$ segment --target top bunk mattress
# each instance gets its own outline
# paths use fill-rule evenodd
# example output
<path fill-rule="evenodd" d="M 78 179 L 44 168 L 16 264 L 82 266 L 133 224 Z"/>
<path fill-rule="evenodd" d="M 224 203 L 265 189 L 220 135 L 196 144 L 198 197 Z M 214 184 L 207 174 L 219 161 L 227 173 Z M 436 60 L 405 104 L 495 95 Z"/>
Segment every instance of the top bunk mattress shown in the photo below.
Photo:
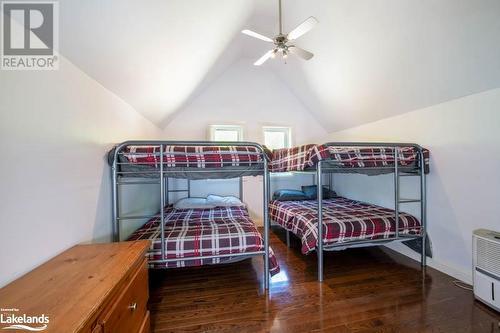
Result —
<path fill-rule="evenodd" d="M 141 146 L 130 145 L 125 147 L 117 154 L 118 158 L 117 164 L 119 177 L 136 177 L 155 178 L 159 177 L 162 156 L 165 176 L 174 178 L 197 179 L 215 179 L 234 178 L 242 176 L 255 176 L 263 173 L 265 156 L 257 147 L 251 146 L 199 146 L 165 145 L 161 153 L 159 145 Z M 116 147 L 108 153 L 108 163 L 113 166 Z"/>
<path fill-rule="evenodd" d="M 345 146 L 336 146 L 311 144 L 289 148 L 273 150 L 269 168 L 271 172 L 307 171 L 315 168 L 319 161 L 325 161 L 325 169 L 335 169 L 336 172 L 347 173 L 380 174 L 393 172 L 394 164 L 394 149 L 396 149 L 398 160 L 398 167 L 403 171 L 416 171 L 419 167 L 419 150 L 412 146 L 387 147 L 367 146 L 355 146 L 351 147 Z M 424 160 L 424 167 L 425 173 L 429 173 L 429 150 L 423 148 Z"/>

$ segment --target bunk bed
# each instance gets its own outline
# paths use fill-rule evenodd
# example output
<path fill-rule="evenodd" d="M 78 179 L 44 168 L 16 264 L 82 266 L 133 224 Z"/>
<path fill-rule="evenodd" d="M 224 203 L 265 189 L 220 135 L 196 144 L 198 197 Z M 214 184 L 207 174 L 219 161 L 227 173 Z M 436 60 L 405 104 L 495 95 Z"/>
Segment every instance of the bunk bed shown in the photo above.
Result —
<path fill-rule="evenodd" d="M 149 220 L 130 236 L 128 240 L 147 239 L 151 240 L 151 246 L 147 256 L 149 268 L 168 268 L 227 263 L 256 256 L 263 256 L 264 289 L 269 289 L 269 277 L 279 271 L 278 263 L 269 245 L 269 189 L 268 152 L 259 144 L 248 142 L 160 141 L 127 141 L 118 145 L 109 152 L 108 159 L 111 166 L 112 186 L 112 203 L 113 237 L 116 242 L 120 240 L 120 223 L 129 220 Z M 191 195 L 190 180 L 239 178 L 239 192 L 242 199 L 242 177 L 263 175 L 264 227 L 263 236 L 258 230 L 255 224 L 250 218 L 246 207 L 238 206 L 179 209 L 170 205 L 169 192 L 185 192 L 189 198 Z M 153 216 L 129 216 L 121 214 L 120 204 L 121 188 L 134 184 L 159 184 L 159 192 L 160 212 Z M 169 180 L 173 178 L 187 179 L 188 188 L 183 190 L 169 190 Z"/>
<path fill-rule="evenodd" d="M 369 246 L 398 241 L 421 240 L 421 265 L 426 266 L 426 175 L 429 171 L 429 151 L 415 144 L 401 143 L 369 143 L 347 142 L 332 142 L 320 145 L 313 144 L 285 149 L 273 150 L 269 168 L 272 173 L 283 172 L 302 172 L 314 174 L 317 187 L 315 200 L 280 201 L 274 199 L 270 204 L 270 219 L 286 230 L 288 246 L 291 231 L 302 241 L 302 252 L 305 254 L 316 251 L 318 260 L 318 280 L 323 281 L 323 252 L 345 249 L 351 247 Z M 336 196 L 323 200 L 324 188 L 324 176 L 328 176 L 328 188 L 332 183 L 333 173 L 356 173 L 369 175 L 394 174 L 394 209 L 385 208 L 367 203 Z M 400 197 L 400 177 L 419 177 L 419 198 L 404 199 Z M 400 211 L 400 205 L 417 202 L 420 206 L 420 219 Z"/>

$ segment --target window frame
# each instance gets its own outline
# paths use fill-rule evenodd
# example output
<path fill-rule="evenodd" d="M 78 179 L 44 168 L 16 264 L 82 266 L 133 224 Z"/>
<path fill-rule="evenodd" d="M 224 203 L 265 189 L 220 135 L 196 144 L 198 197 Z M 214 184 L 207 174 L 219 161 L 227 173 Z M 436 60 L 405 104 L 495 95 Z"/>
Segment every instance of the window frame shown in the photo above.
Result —
<path fill-rule="evenodd" d="M 236 140 L 239 142 L 244 141 L 244 135 L 243 126 L 239 125 L 209 125 L 209 141 L 216 142 L 215 137 L 217 130 L 233 130 L 237 132 L 238 139 Z M 220 142 L 232 142 L 230 141 L 217 141 Z"/>
<path fill-rule="evenodd" d="M 283 126 L 263 126 L 262 130 L 263 136 L 263 141 L 265 146 L 266 144 L 266 132 L 277 132 L 284 133 L 286 138 L 285 147 L 282 148 L 290 148 L 293 146 L 292 137 L 292 129 L 291 127 Z M 267 148 L 271 149 L 270 147 Z"/>

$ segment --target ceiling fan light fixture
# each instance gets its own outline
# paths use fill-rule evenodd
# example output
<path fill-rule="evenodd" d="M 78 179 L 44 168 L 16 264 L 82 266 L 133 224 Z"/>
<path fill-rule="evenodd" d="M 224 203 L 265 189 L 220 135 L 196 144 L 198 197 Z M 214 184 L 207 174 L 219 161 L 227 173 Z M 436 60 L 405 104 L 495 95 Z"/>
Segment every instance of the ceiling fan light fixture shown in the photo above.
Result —
<path fill-rule="evenodd" d="M 288 45 L 289 42 L 300 37 L 309 31 L 318 23 L 317 19 L 311 16 L 300 24 L 288 34 L 284 34 L 283 31 L 281 4 L 281 0 L 278 0 L 279 10 L 279 34 L 273 39 L 262 35 L 253 31 L 245 29 L 242 33 L 261 40 L 274 43 L 275 48 L 269 51 L 256 61 L 253 65 L 260 66 L 270 58 L 275 58 L 278 52 L 280 52 L 283 59 L 287 59 L 289 52 L 305 60 L 310 60 L 314 55 L 310 52 L 302 49 L 294 45 Z"/>

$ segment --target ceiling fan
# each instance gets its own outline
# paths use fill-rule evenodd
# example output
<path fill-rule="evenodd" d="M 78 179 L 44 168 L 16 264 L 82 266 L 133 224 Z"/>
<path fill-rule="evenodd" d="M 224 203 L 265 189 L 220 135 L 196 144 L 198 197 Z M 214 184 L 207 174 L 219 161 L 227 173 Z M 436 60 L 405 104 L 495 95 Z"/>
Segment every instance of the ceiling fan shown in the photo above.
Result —
<path fill-rule="evenodd" d="M 281 0 L 278 0 L 279 10 L 279 34 L 273 39 L 270 38 L 253 31 L 246 29 L 241 32 L 244 34 L 265 41 L 274 43 L 274 48 L 266 53 L 253 64 L 256 66 L 260 66 L 270 58 L 275 58 L 279 53 L 286 60 L 290 52 L 291 53 L 305 60 L 310 60 L 314 55 L 314 54 L 299 47 L 293 44 L 288 44 L 310 31 L 318 22 L 318 20 L 312 16 L 308 18 L 287 34 L 283 34 L 282 9 Z"/>

